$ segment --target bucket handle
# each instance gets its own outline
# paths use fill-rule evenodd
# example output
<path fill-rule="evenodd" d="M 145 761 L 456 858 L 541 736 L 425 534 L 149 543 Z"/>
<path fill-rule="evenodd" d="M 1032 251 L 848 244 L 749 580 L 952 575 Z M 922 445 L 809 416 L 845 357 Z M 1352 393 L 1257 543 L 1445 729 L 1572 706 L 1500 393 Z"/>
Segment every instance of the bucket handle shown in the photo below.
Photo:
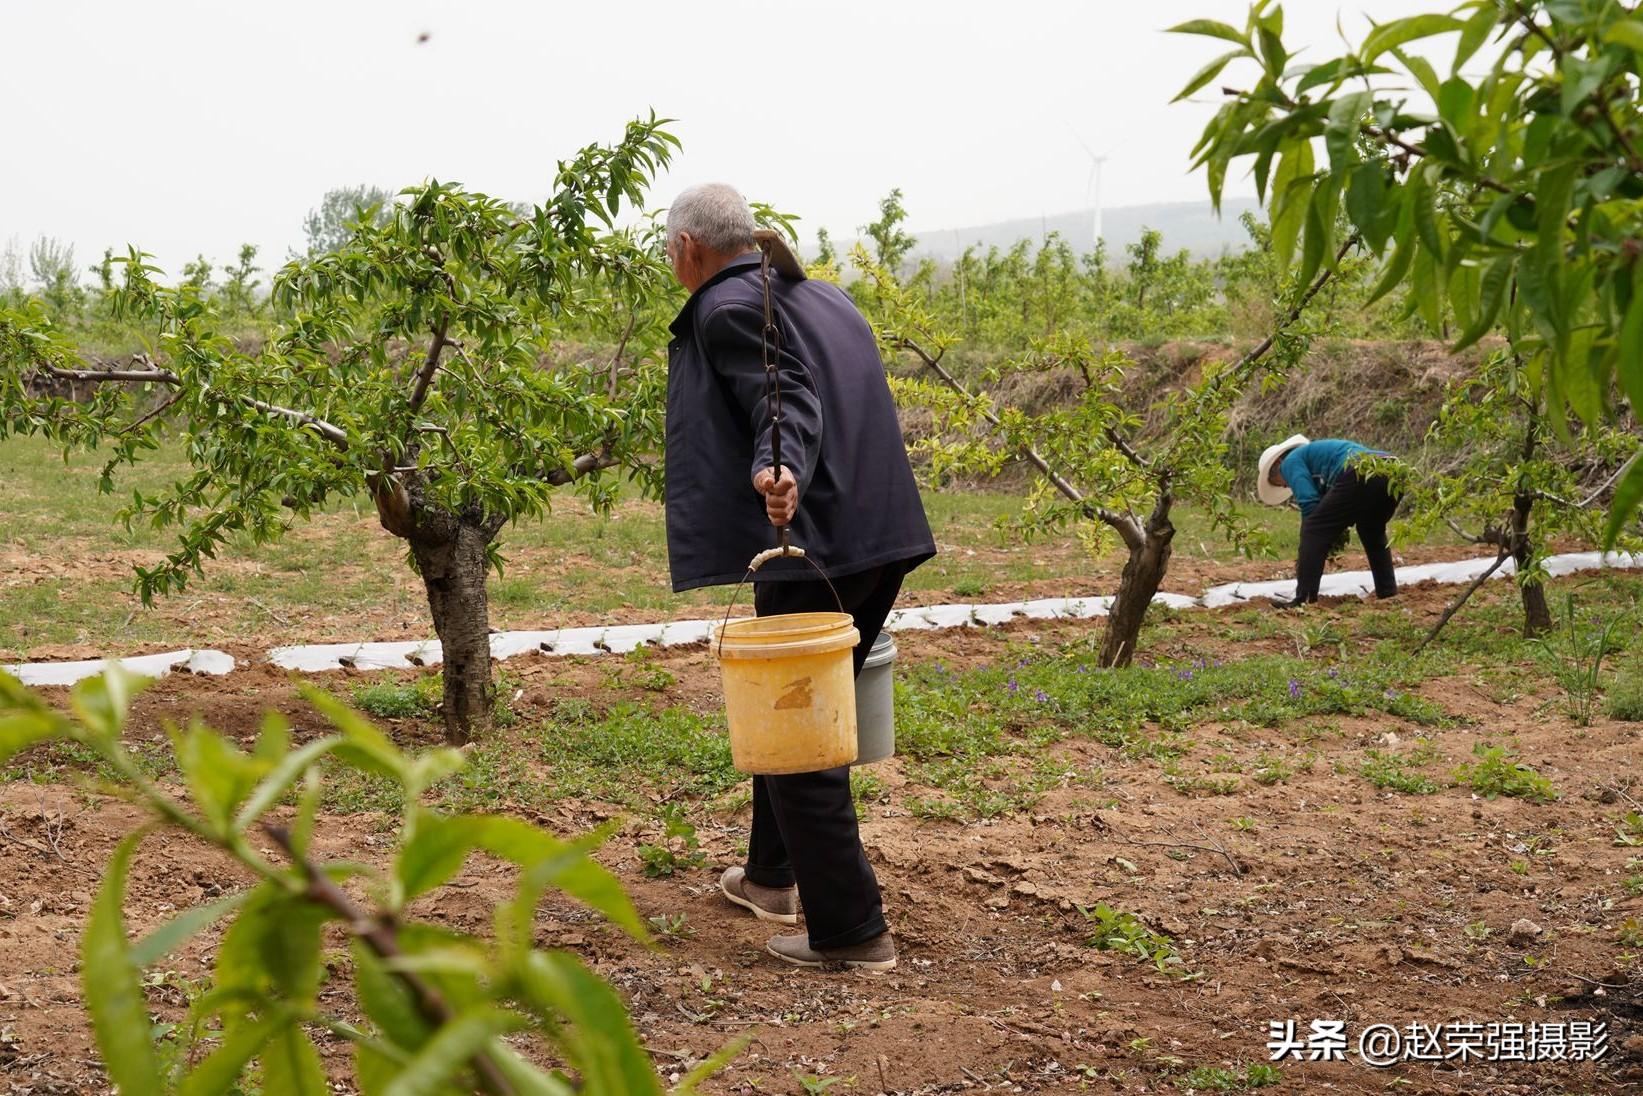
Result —
<path fill-rule="evenodd" d="M 809 556 L 804 548 L 788 542 L 787 530 L 784 526 L 780 531 L 780 543 L 777 547 L 760 552 L 752 558 L 746 573 L 735 589 L 720 626 L 716 655 L 722 657 L 724 633 L 739 598 L 740 591 L 763 565 L 776 558 L 787 557 L 802 559 L 812 567 L 827 585 L 834 598 L 840 613 L 848 615 L 836 588 L 824 570 Z"/>

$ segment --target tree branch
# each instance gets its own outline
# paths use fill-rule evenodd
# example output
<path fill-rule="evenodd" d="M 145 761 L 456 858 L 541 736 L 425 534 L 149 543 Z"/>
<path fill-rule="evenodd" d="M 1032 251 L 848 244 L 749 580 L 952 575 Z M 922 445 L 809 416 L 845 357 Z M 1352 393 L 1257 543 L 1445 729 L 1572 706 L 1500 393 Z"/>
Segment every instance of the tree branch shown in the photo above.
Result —
<path fill-rule="evenodd" d="M 439 365 L 441 355 L 448 342 L 446 336 L 449 323 L 449 317 L 441 317 L 432 330 L 433 337 L 426 354 L 423 366 L 418 371 L 410 397 L 409 408 L 413 414 L 422 406 Z"/>
<path fill-rule="evenodd" d="M 181 384 L 181 379 L 174 373 L 159 368 L 137 369 L 64 369 L 46 364 L 43 369 L 57 379 L 81 381 L 112 381 L 126 383 L 158 383 L 174 386 Z"/>
<path fill-rule="evenodd" d="M 394 924 L 390 920 L 371 916 L 312 861 L 295 853 L 287 829 L 265 824 L 264 831 L 302 871 L 307 883 L 306 897 L 333 911 L 346 922 L 349 931 L 388 964 L 390 973 L 410 989 L 420 1012 L 434 1026 L 441 1027 L 453 1019 L 454 1013 L 438 989 L 415 972 L 398 968 L 397 960 L 403 958 Z M 494 1096 L 511 1096 L 515 1089 L 488 1052 L 482 1050 L 473 1054 L 471 1064 L 484 1090 Z"/>
<path fill-rule="evenodd" d="M 320 435 L 343 449 L 349 448 L 347 433 L 340 428 L 307 412 L 275 405 L 246 396 L 242 396 L 237 398 L 245 404 L 263 412 L 281 416 L 314 428 Z"/>
<path fill-rule="evenodd" d="M 1418 646 L 1413 653 L 1417 655 L 1433 642 L 1450 620 L 1489 577 L 1495 573 L 1511 555 L 1511 547 L 1509 543 L 1503 543 L 1499 548 L 1497 557 L 1493 564 L 1473 581 L 1444 611 L 1437 622 Z"/>
<path fill-rule="evenodd" d="M 49 365 L 43 367 L 49 375 L 66 380 L 115 382 L 124 383 L 158 383 L 180 388 L 183 380 L 172 371 L 156 368 L 142 369 L 63 369 Z M 233 398 L 244 405 L 266 413 L 280 416 L 311 427 L 324 438 L 343 449 L 348 449 L 348 436 L 342 429 L 308 412 L 276 405 L 244 395 Z M 135 429 L 155 413 L 152 412 L 126 429 Z M 168 401 L 159 411 L 177 401 L 173 399 Z"/>
<path fill-rule="evenodd" d="M 612 455 L 612 447 L 608 445 L 597 452 L 582 455 L 574 459 L 568 468 L 554 469 L 542 478 L 548 483 L 557 486 L 565 485 L 593 472 L 617 466 L 621 462 Z"/>
<path fill-rule="evenodd" d="M 1143 458 L 1113 427 L 1107 427 L 1104 431 L 1105 436 L 1123 456 L 1138 468 L 1144 471 L 1150 469 L 1150 462 Z"/>

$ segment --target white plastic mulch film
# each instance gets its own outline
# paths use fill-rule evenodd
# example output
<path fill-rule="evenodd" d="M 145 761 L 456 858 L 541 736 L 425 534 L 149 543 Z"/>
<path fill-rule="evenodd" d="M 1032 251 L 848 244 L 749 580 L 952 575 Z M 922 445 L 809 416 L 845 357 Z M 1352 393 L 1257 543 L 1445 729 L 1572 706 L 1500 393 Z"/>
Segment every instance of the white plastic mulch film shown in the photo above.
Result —
<path fill-rule="evenodd" d="M 561 656 L 625 653 L 643 645 L 678 646 L 706 641 L 715 623 L 705 619 L 648 624 L 492 633 L 492 655 L 500 660 L 527 653 Z M 961 604 L 908 608 L 890 614 L 887 630 L 927 630 L 1003 624 L 1015 619 L 1084 619 L 1106 616 L 1112 599 L 1108 597 L 1039 599 L 1005 604 Z M 443 655 L 438 640 L 287 646 L 268 651 L 268 660 L 278 666 L 295 671 L 402 669 L 438 665 Z M 3 668 L 29 686 L 64 686 L 103 672 L 113 660 L 130 672 L 158 678 L 175 670 L 210 675 L 228 674 L 236 667 L 235 658 L 221 651 L 191 649 L 129 658 L 10 665 Z M 1293 597 L 1294 580 L 1239 582 L 1212 587 L 1198 597 L 1160 592 L 1153 601 L 1173 609 L 1216 608 L 1256 599 Z M 1400 585 L 1469 583 L 1495 563 L 1492 557 L 1396 568 Z M 1643 568 L 1643 555 L 1591 552 L 1556 555 L 1545 560 L 1545 570 L 1553 577 L 1602 568 Z M 1369 571 L 1347 571 L 1324 576 L 1319 593 L 1327 597 L 1364 596 L 1374 589 Z M 1491 576 L 1498 579 L 1515 573 L 1510 559 Z"/>

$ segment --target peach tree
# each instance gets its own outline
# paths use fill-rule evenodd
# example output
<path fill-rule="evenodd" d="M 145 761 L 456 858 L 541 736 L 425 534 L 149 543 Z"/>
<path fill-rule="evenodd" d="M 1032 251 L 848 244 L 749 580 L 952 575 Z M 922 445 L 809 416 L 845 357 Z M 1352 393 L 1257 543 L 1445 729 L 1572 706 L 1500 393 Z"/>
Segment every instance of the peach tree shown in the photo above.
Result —
<path fill-rule="evenodd" d="M 1101 666 L 1119 667 L 1131 664 L 1145 616 L 1169 569 L 1176 529 L 1173 520 L 1177 505 L 1188 504 L 1208 514 L 1212 526 L 1246 549 L 1257 546 L 1260 536 L 1241 518 L 1234 503 L 1236 470 L 1228 457 L 1228 415 L 1234 401 L 1252 384 L 1272 383 L 1303 355 L 1312 335 L 1302 317 L 1332 274 L 1320 271 L 1310 285 L 1291 287 L 1274 332 L 1231 364 L 1212 364 L 1145 415 L 1122 401 L 1123 375 L 1132 363 L 1122 351 L 1097 345 L 1086 333 L 1061 330 L 971 377 L 960 375 L 946 359 L 956 340 L 913 292 L 858 247 L 853 259 L 873 289 L 864 297 L 887 361 L 909 354 L 920 368 L 913 377 L 893 376 L 892 385 L 902 406 L 923 409 L 933 420 L 932 434 L 915 445 L 929 475 L 996 475 L 1013 462 L 1030 466 L 1035 481 L 1015 525 L 1028 535 L 1073 531 L 1093 550 L 1113 536 L 1122 543 L 1126 557 L 1097 654 Z M 1074 395 L 1036 412 L 1014 406 L 997 394 L 1018 386 L 1011 379 L 1030 373 L 1057 373 L 1072 377 Z"/>
<path fill-rule="evenodd" d="M 569 485 L 598 507 L 611 504 L 617 487 L 601 470 L 627 466 L 653 487 L 656 474 L 643 461 L 659 444 L 664 377 L 654 351 L 673 288 L 651 228 L 616 225 L 678 146 L 655 115 L 631 122 L 616 144 L 589 146 L 558 166 L 550 197 L 527 213 L 450 183 L 431 182 L 403 191 L 391 208 L 368 211 L 337 246 L 293 260 L 273 283 L 277 319 L 258 345 L 242 346 L 226 336 L 217 307 L 188 285 L 168 286 L 135 248 L 124 260 L 112 297 L 122 315 L 151 334 L 150 350 L 120 362 L 87 361 L 38 308 L 0 310 L 0 433 L 43 434 L 66 447 L 105 449 L 104 489 L 113 491 L 116 471 L 156 451 L 172 429 L 191 469 L 157 494 L 133 493 L 124 518 L 179 529 L 179 544 L 162 563 L 136 572 L 142 599 L 177 591 L 234 537 L 266 542 L 350 495 L 371 498 L 385 530 L 403 540 L 423 584 L 444 654 L 444 722 L 451 742 L 463 742 L 486 724 L 493 705 L 485 577 L 499 561 L 497 537 L 510 522 L 547 513 L 555 488 Z M 567 338 L 610 348 L 594 361 L 559 362 L 556 349 Z M 76 401 L 54 396 L 64 379 L 95 388 L 90 398 Z"/>
<path fill-rule="evenodd" d="M 1410 307 L 1438 329 L 1453 320 L 1457 348 L 1500 334 L 1523 360 L 1522 378 L 1548 429 L 1566 434 L 1570 413 L 1591 428 L 1614 414 L 1619 398 L 1643 404 L 1643 119 L 1638 88 L 1643 69 L 1643 19 L 1634 6 L 1585 0 L 1476 0 L 1379 24 L 1337 57 L 1302 58 L 1285 43 L 1283 8 L 1270 0 L 1258 0 L 1242 27 L 1201 18 L 1172 29 L 1221 40 L 1234 47 L 1205 66 L 1180 93 L 1189 97 L 1236 74 L 1194 151 L 1217 204 L 1233 165 L 1247 166 L 1269 208 L 1274 250 L 1305 279 L 1329 265 L 1336 241 L 1350 230 L 1384 263 L 1377 292 L 1405 289 Z M 1643 501 L 1643 461 L 1633 460 L 1613 485 L 1603 537 L 1613 544 Z M 1446 72 L 1427 58 L 1441 38 Z"/>
<path fill-rule="evenodd" d="M 156 782 L 121 741 L 129 704 L 140 683 L 117 669 L 74 688 L 65 713 L 0 672 L 0 763 L 28 747 L 66 741 L 95 757 L 148 819 L 115 847 L 94 900 L 79 951 L 82 991 L 109 1079 L 124 1096 L 260 1091 L 271 1096 L 321 1096 L 332 1091 L 315 1036 L 352 1048 L 352 1088 L 369 1096 L 461 1092 L 495 1094 L 661 1096 L 660 1082 L 616 992 L 573 953 L 535 948 L 536 910 L 551 889 L 578 900 L 642 943 L 651 937 L 618 881 L 588 855 L 599 838 L 568 841 L 517 817 L 444 813 L 422 805 L 423 792 L 463 766 L 463 752 L 445 747 L 407 756 L 360 716 L 318 689 L 306 695 L 335 730 L 294 745 L 286 721 L 271 714 L 250 752 L 198 722 L 172 733 L 172 758 L 181 776 L 175 793 Z M 126 926 L 127 883 L 145 843 L 159 833 L 230 858 L 246 885 L 216 900 L 187 908 L 135 940 Z M 327 765 L 384 782 L 399 792 L 401 809 L 392 856 L 385 866 L 326 859 L 317 827 Z M 206 989 L 189 1006 L 178 1053 L 159 1054 L 142 974 L 219 924 L 223 925 Z M 517 870 L 513 896 L 496 907 L 490 934 L 467 934 L 413 917 L 410 905 L 453 880 L 476 852 Z M 706 1059 L 675 1091 L 685 1093 L 727 1060 L 734 1047 Z M 358 1014 L 337 1011 L 339 990 L 353 1002 Z M 332 956 L 334 933 L 346 944 L 346 959 Z"/>

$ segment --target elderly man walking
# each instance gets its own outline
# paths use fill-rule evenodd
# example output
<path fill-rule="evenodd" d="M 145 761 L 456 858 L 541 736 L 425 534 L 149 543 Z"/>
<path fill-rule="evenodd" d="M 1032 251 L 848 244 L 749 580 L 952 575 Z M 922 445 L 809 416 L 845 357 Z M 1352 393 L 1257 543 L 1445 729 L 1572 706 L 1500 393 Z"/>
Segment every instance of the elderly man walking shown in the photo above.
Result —
<path fill-rule="evenodd" d="M 770 278 L 779 351 L 782 468 L 773 467 L 771 418 L 763 359 L 764 289 L 753 218 L 745 198 L 729 185 L 708 184 L 686 189 L 670 207 L 666 232 L 669 261 L 690 296 L 671 326 L 666 437 L 666 519 L 672 583 L 676 591 L 741 581 L 752 555 L 773 543 L 772 526 L 786 526 L 830 579 L 861 635 L 854 659 L 857 674 L 891 609 L 906 573 L 936 554 L 872 331 L 847 295 L 833 284 L 807 279 L 782 243 Z M 720 882 L 725 898 L 765 921 L 793 925 L 802 906 L 808 935 L 778 935 L 768 943 L 769 954 L 794 965 L 891 969 L 897 962 L 876 879 L 860 842 L 847 766 L 820 772 L 754 778 L 752 823 L 746 866 L 727 869 Z M 758 616 L 837 609 L 834 593 L 803 561 L 781 557 L 758 571 L 754 602 Z"/>

